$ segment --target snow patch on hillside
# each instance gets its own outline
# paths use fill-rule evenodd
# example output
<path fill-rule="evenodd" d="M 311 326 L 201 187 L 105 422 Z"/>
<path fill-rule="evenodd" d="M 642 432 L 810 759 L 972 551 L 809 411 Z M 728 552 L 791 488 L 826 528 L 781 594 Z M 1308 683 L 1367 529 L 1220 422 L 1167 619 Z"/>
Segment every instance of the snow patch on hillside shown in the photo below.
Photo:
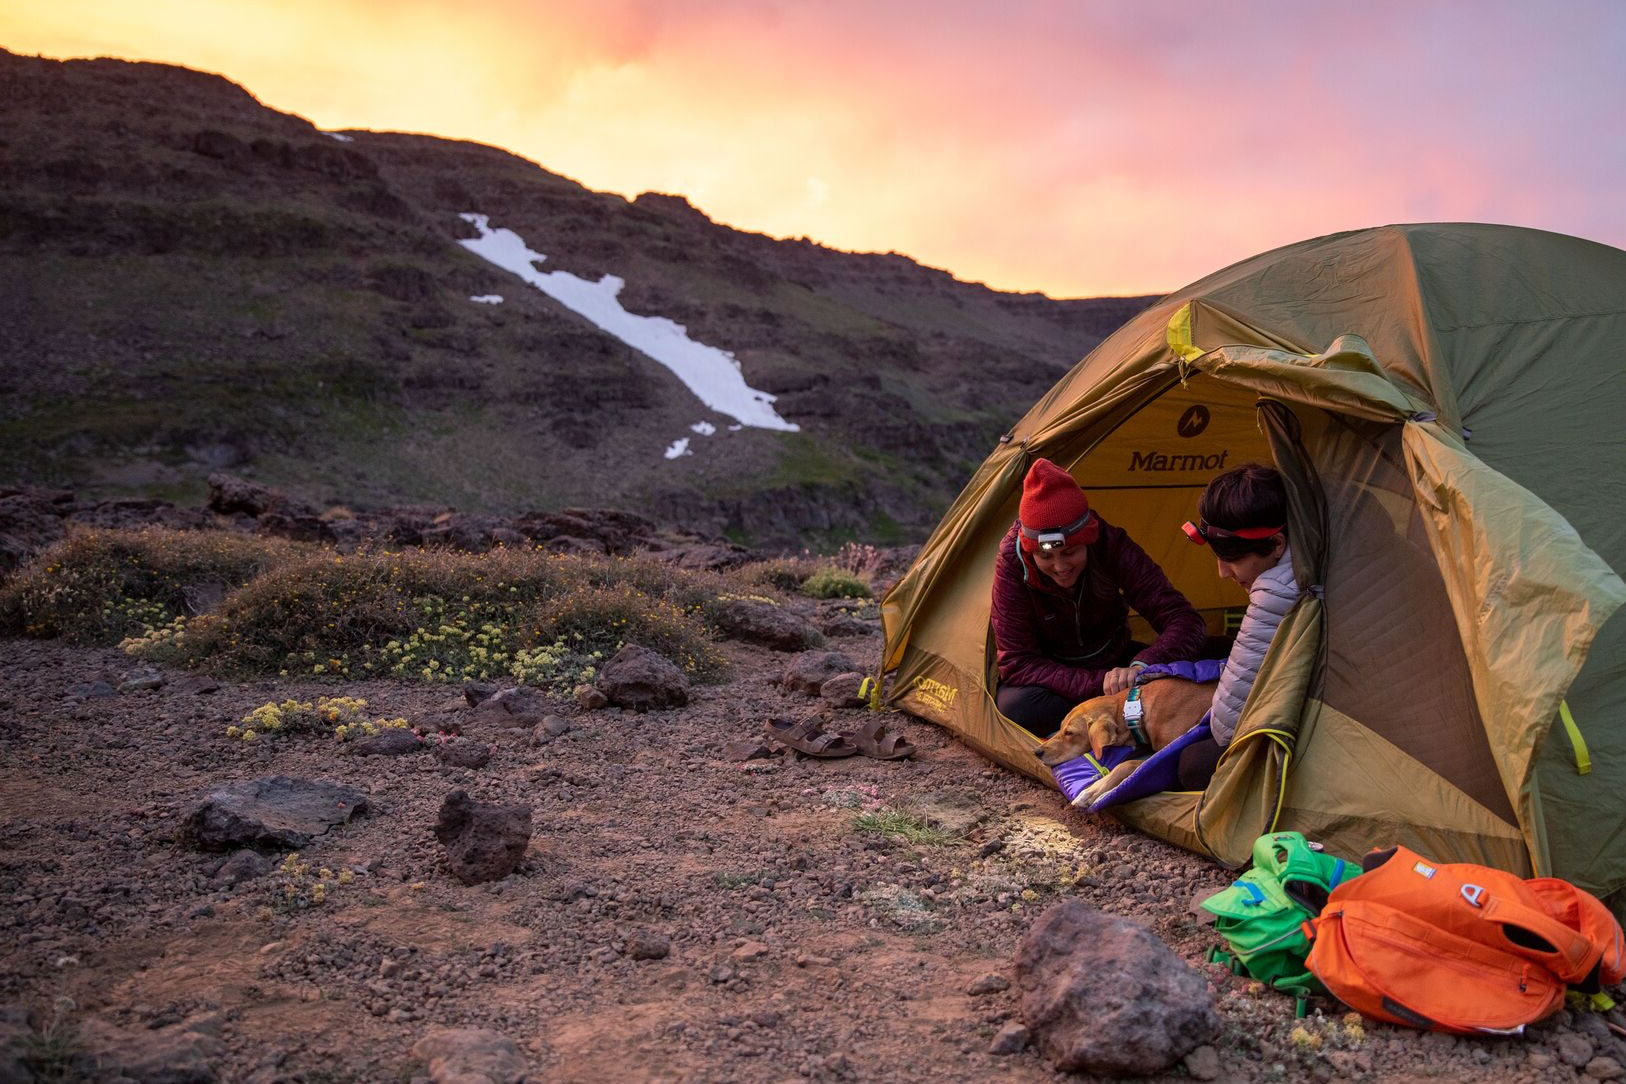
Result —
<path fill-rule="evenodd" d="M 488 216 L 472 212 L 460 215 L 480 232 L 480 237 L 459 242 L 473 253 L 509 271 L 630 346 L 663 365 L 682 381 L 708 408 L 736 419 L 741 425 L 791 432 L 800 428 L 780 417 L 771 406 L 774 396 L 747 386 L 738 362 L 730 352 L 690 340 L 684 327 L 665 317 L 649 317 L 627 313 L 617 298 L 625 280 L 608 274 L 594 284 L 569 272 L 541 272 L 535 265 L 547 257 L 529 249 L 524 240 L 508 228 L 490 228 Z M 688 437 L 668 448 L 666 458 L 675 458 L 687 452 Z"/>

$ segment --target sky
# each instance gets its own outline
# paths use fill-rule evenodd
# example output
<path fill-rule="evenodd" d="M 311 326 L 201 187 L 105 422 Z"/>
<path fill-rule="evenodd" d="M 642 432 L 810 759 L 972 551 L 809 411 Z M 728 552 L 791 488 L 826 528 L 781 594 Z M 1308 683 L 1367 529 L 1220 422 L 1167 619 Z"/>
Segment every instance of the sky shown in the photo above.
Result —
<path fill-rule="evenodd" d="M 499 145 L 599 191 L 679 193 L 718 222 L 779 237 L 806 237 L 844 250 L 900 252 L 966 280 L 1063 297 L 1168 292 L 1255 252 L 1340 230 L 1411 221 L 1486 221 L 1541 227 L 1626 248 L 1626 0 L 978 0 L 55 0 L 0 4 L 0 45 L 19 53 L 157 60 L 225 74 L 271 107 L 304 116 L 323 128 L 414 131 Z"/>

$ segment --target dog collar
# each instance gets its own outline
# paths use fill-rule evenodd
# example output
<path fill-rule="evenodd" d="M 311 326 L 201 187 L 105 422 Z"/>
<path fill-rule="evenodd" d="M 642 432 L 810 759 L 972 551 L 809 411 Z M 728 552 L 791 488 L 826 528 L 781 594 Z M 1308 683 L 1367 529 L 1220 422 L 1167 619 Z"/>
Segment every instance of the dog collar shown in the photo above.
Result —
<path fill-rule="evenodd" d="M 1124 705 L 1124 720 L 1136 745 L 1150 745 L 1143 725 L 1144 705 L 1140 698 L 1141 688 L 1137 685 L 1132 687 Z"/>

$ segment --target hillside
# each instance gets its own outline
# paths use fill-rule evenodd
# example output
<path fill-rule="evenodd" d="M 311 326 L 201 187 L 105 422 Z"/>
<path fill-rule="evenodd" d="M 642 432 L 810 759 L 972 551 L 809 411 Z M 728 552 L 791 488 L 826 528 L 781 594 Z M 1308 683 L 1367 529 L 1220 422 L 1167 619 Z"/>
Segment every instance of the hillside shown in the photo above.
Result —
<path fill-rule="evenodd" d="M 497 148 L 408 134 L 320 132 L 305 120 L 268 108 L 225 78 L 163 65 L 106 60 L 61 62 L 0 52 L 0 325 L 7 332 L 0 356 L 0 483 L 69 487 L 91 496 L 140 495 L 200 504 L 209 472 L 225 468 L 316 503 L 414 503 L 492 513 L 580 506 L 629 508 L 663 521 L 760 545 L 920 538 L 995 441 L 1068 367 L 1150 299 L 1057 300 L 996 292 L 896 255 L 856 254 L 721 227 L 678 196 L 600 194 Z M 706 406 L 667 368 L 458 242 L 479 236 L 465 215 L 481 214 L 547 258 L 540 268 L 595 283 L 608 274 L 626 281 L 618 299 L 629 313 L 675 320 L 695 342 L 733 354 L 742 376 L 795 431 L 754 427 Z"/>

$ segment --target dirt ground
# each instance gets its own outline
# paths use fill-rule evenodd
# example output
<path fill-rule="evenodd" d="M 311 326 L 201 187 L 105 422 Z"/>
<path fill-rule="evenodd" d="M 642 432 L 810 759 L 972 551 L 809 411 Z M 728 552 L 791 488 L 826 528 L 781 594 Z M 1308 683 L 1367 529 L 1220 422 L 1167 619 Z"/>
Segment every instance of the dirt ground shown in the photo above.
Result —
<path fill-rule="evenodd" d="M 733 679 L 696 689 L 689 707 L 643 714 L 557 705 L 568 731 L 549 741 L 503 733 L 485 768 L 449 768 L 430 755 L 350 757 L 328 736 L 295 736 L 244 744 L 224 729 L 267 700 L 360 695 L 377 714 L 444 721 L 461 700 L 457 689 L 382 682 L 225 681 L 169 670 L 161 687 L 81 700 L 67 690 L 100 679 L 116 686 L 136 666 L 121 652 L 8 640 L 0 686 L 0 1007 L 12 1006 L 13 1038 L 62 1079 L 93 1078 L 88 1057 L 160 1064 L 133 1079 L 252 1081 L 409 1081 L 430 1076 L 411 1046 L 435 1027 L 488 1027 L 518 1043 L 535 1081 L 1046 1080 L 1062 1078 L 1032 1048 L 996 1055 L 994 1040 L 1021 1012 L 1009 972 L 1022 933 L 1049 904 L 1068 895 L 1144 923 L 1213 983 L 1223 1036 L 1165 1078 L 1245 1081 L 1586 1080 L 1618 1075 L 1626 1046 L 1608 1027 L 1623 1016 L 1562 1013 L 1516 1039 L 1460 1040 L 1371 1024 L 1352 1031 L 1332 1002 L 1300 1025 L 1289 1001 L 1202 961 L 1215 936 L 1192 914 L 1192 902 L 1230 883 L 1228 871 L 1106 820 L 1072 813 L 1056 793 L 994 766 L 931 725 L 896 716 L 918 749 L 913 760 L 729 759 L 723 743 L 760 734 L 763 720 L 812 706 L 775 685 L 787 656 L 732 644 Z M 182 818 L 211 785 L 273 775 L 347 783 L 370 794 L 373 811 L 319 838 L 300 857 L 334 874 L 321 905 L 305 907 L 314 876 L 272 872 L 229 888 L 214 876 L 224 857 L 191 850 L 177 839 Z M 529 804 L 535 833 L 521 870 L 499 882 L 466 887 L 450 874 L 432 830 L 441 801 L 457 787 L 478 799 Z M 944 836 L 908 839 L 862 829 L 894 812 L 939 827 Z M 835 644 L 866 665 L 881 647 L 874 633 Z M 866 717 L 856 710 L 836 719 L 842 730 Z"/>

